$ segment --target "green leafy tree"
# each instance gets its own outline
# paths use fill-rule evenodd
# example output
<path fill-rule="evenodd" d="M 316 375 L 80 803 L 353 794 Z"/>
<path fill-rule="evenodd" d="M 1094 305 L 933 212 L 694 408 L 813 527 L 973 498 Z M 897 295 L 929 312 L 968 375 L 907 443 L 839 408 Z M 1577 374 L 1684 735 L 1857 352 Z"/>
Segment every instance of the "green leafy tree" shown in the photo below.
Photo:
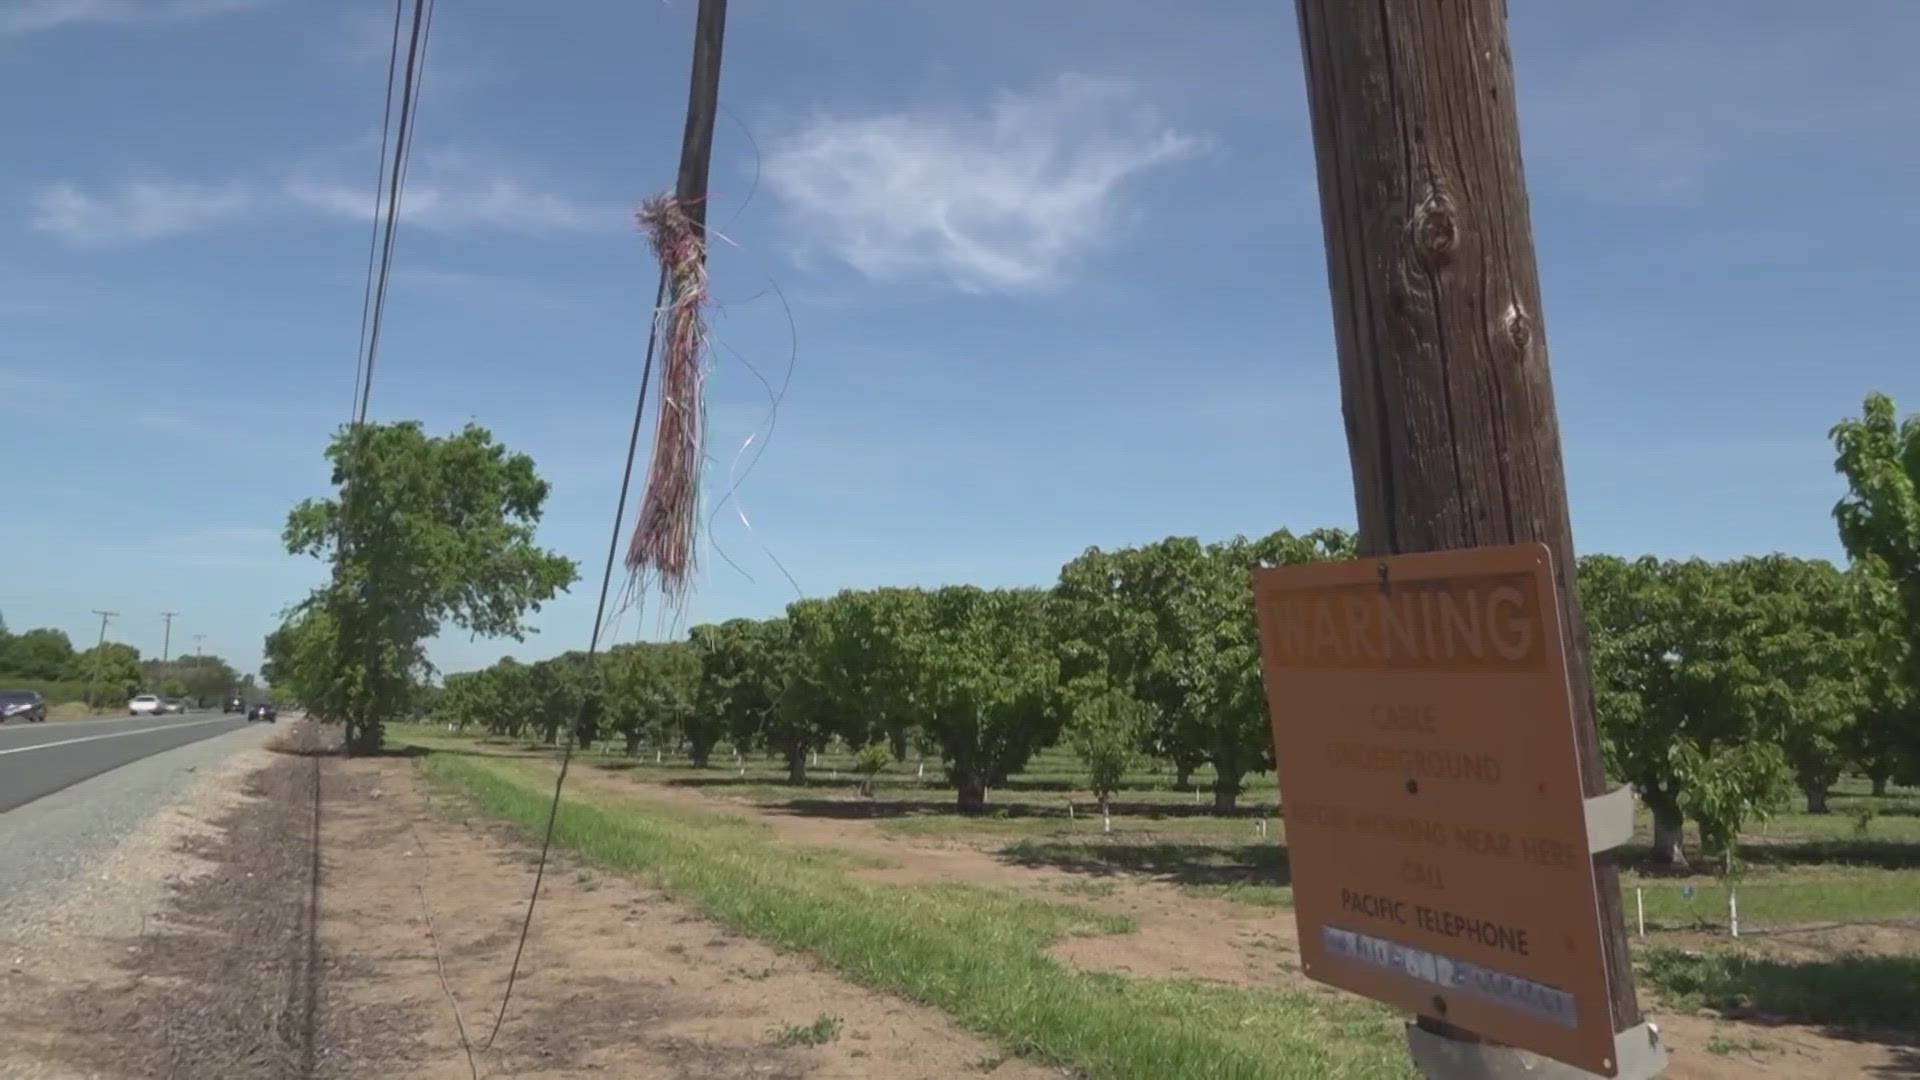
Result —
<path fill-rule="evenodd" d="M 1920 416 L 1898 420 L 1894 401 L 1881 393 L 1867 395 L 1859 417 L 1843 420 L 1829 433 L 1836 450 L 1836 470 L 1847 480 L 1849 492 L 1833 508 L 1840 538 L 1852 559 L 1866 569 L 1884 573 L 1897 589 L 1903 613 L 1897 624 L 1905 645 L 1898 686 L 1882 686 L 1874 706 L 1863 720 L 1862 743 L 1856 748 L 1880 791 L 1896 771 L 1920 778 L 1920 672 Z"/>
<path fill-rule="evenodd" d="M 906 644 L 924 632 L 928 618 L 927 595 L 919 589 L 846 590 L 827 601 L 814 621 L 803 629 L 808 677 L 833 702 L 835 713 L 827 723 L 851 745 L 864 746 L 879 738 L 887 741 L 896 762 L 904 762 L 915 731 L 916 686 L 909 671 Z"/>
<path fill-rule="evenodd" d="M 77 655 L 72 662 L 74 672 L 87 683 L 87 700 L 90 707 L 101 708 L 124 702 L 130 694 L 138 692 L 143 676 L 138 649 L 124 643 L 104 642 Z"/>
<path fill-rule="evenodd" d="M 1214 803 L 1216 813 L 1232 813 L 1247 776 L 1272 768 L 1270 722 L 1260 679 L 1258 642 L 1249 574 L 1253 568 L 1351 557 L 1355 547 L 1350 533 L 1323 529 L 1299 536 L 1283 530 L 1254 541 L 1237 538 L 1210 546 L 1182 536 L 1112 553 L 1092 549 L 1064 567 L 1054 594 L 1054 615 L 1063 674 L 1069 682 L 1090 677 L 1125 690 L 1151 708 L 1155 720 L 1146 740 L 1151 750 L 1172 760 L 1178 786 L 1185 787 L 1195 766 L 1209 762 L 1215 770 Z"/>
<path fill-rule="evenodd" d="M 370 753 L 381 748 L 385 721 L 405 711 L 411 690 L 430 670 L 423 646 L 448 623 L 479 636 L 522 639 L 527 631 L 523 618 L 576 580 L 575 562 L 537 547 L 534 533 L 549 490 L 526 455 L 508 453 L 485 429 L 471 425 L 448 437 L 429 437 L 417 421 L 365 426 L 340 432 L 327 451 L 339 497 L 304 501 L 290 513 L 284 535 L 288 551 L 327 560 L 334 566 L 332 580 L 299 605 L 302 616 L 323 616 L 326 633 L 298 650 L 300 699 L 325 718 L 346 725 L 349 752 Z"/>
<path fill-rule="evenodd" d="M 940 749 L 962 814 L 984 810 L 988 785 L 1022 769 L 1035 751 L 1053 742 L 1058 733 L 1057 686 L 1059 666 L 1050 642 L 1046 592 L 1039 590 L 986 590 L 970 586 L 949 586 L 929 593 L 927 628 L 904 643 L 919 726 Z"/>
<path fill-rule="evenodd" d="M 695 713 L 700 682 L 700 658 L 690 643 L 642 643 L 619 646 L 609 650 L 603 662 L 608 721 L 623 738 L 627 755 L 637 754 L 643 739 L 662 749 L 676 745 L 686 736 L 687 726 Z"/>
<path fill-rule="evenodd" d="M 1885 579 L 1866 571 L 1842 572 L 1826 562 L 1776 555 L 1736 560 L 1724 565 L 1735 605 L 1747 614 L 1732 629 L 1728 650 L 1736 707 L 1753 711 L 1756 729 L 1780 732 L 1779 745 L 1812 814 L 1826 814 L 1831 786 L 1855 759 L 1860 718 L 1869 711 L 1899 652 L 1886 635 L 1887 613 L 1898 609 Z"/>
<path fill-rule="evenodd" d="M 1771 763 L 1777 758 L 1789 779 L 1797 775 L 1816 806 L 1846 758 L 1846 733 L 1870 698 L 1873 647 L 1854 637 L 1861 625 L 1857 606 L 1867 583 L 1818 562 L 1771 556 L 1716 564 L 1701 560 L 1667 561 L 1595 555 L 1582 558 L 1578 578 L 1589 631 L 1597 715 L 1609 771 L 1630 783 L 1653 815 L 1655 860 L 1684 868 L 1683 825 L 1689 815 L 1707 832 L 1716 826 L 1689 810 L 1691 806 L 1764 805 L 1774 796 Z"/>
<path fill-rule="evenodd" d="M 1089 789 L 1099 804 L 1105 829 L 1110 831 L 1111 801 L 1136 763 L 1142 742 L 1152 723 L 1152 708 L 1134 698 L 1124 690 L 1107 689 L 1074 699 L 1067 727 L 1067 740 L 1087 770 Z"/>
<path fill-rule="evenodd" d="M 852 771 L 861 777 L 860 794 L 872 798 L 876 778 L 894 763 L 893 751 L 887 743 L 877 741 L 863 748 L 856 753 Z"/>
<path fill-rule="evenodd" d="M 76 653 L 69 638 L 63 631 L 49 628 L 36 628 L 9 636 L 0 648 L 0 674 L 18 680 L 53 681 L 84 677 L 83 673 L 76 665 Z"/>
<path fill-rule="evenodd" d="M 1675 748 L 1690 782 L 1682 797 L 1687 815 L 1695 820 L 1700 832 L 1702 849 L 1717 874 L 1732 879 L 1742 871 L 1738 839 L 1747 828 L 1766 822 L 1785 802 L 1791 791 L 1794 772 L 1779 747 L 1766 744 L 1752 744 L 1724 749 L 1708 759 L 1686 745 Z"/>
<path fill-rule="evenodd" d="M 742 618 L 693 628 L 691 635 L 700 659 L 700 677 L 696 718 L 688 727 L 690 756 L 697 767 L 707 767 L 713 746 L 726 736 L 742 751 L 759 744 L 784 748 L 787 738 L 798 738 L 777 711 L 788 674 L 789 630 L 785 619 L 760 621 Z"/>

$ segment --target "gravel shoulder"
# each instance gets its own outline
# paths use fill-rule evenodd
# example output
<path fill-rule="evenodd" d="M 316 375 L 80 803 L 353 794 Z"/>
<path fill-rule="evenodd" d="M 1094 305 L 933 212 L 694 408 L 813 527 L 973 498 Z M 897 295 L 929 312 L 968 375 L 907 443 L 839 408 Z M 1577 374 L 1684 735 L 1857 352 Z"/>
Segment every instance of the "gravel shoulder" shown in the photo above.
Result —
<path fill-rule="evenodd" d="M 237 793 L 237 778 L 264 762 L 260 746 L 271 733 L 269 728 L 245 728 L 149 756 L 0 814 L 0 958 L 10 960 L 24 955 L 16 941 L 34 944 L 24 952 L 37 953 L 52 924 L 75 921 L 91 932 L 119 932 L 130 918 L 137 931 L 137 913 L 158 902 L 150 870 L 174 866 L 179 839 L 218 814 Z M 144 882 L 146 904 L 126 891 Z"/>

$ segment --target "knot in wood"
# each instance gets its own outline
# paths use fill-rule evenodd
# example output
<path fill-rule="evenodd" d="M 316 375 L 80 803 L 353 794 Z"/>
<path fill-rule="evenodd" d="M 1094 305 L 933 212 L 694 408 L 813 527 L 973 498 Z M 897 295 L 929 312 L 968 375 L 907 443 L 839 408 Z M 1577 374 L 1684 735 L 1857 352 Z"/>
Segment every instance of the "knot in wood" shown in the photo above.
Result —
<path fill-rule="evenodd" d="M 1507 339 L 1517 353 L 1524 355 L 1528 351 L 1533 335 L 1532 321 L 1522 307 L 1517 302 L 1510 302 L 1502 318 L 1502 329 Z"/>
<path fill-rule="evenodd" d="M 1434 184 L 1429 187 L 1426 196 L 1416 208 L 1410 223 L 1410 234 L 1415 257 L 1430 270 L 1450 264 L 1458 246 L 1460 230 L 1456 208 L 1450 196 L 1442 186 Z"/>

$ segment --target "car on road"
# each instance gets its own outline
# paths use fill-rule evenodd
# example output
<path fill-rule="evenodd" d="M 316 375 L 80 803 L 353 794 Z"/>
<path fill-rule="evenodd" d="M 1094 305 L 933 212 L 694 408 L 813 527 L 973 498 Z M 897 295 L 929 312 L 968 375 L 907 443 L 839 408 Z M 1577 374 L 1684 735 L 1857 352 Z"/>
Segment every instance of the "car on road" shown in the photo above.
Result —
<path fill-rule="evenodd" d="M 230 713 L 245 713 L 249 710 L 244 699 L 238 695 L 232 695 L 225 699 L 222 708 L 223 714 Z"/>
<path fill-rule="evenodd" d="M 138 716 L 145 715 L 149 716 L 160 715 L 163 711 L 163 705 L 161 700 L 157 695 L 149 694 L 141 694 L 131 699 L 128 704 L 128 714 Z"/>
<path fill-rule="evenodd" d="M 253 705 L 247 714 L 248 723 L 257 720 L 263 720 L 270 723 L 277 722 L 277 711 L 274 704 L 264 702 Z"/>
<path fill-rule="evenodd" d="M 185 713 L 188 707 L 187 702 L 182 699 L 174 698 L 162 698 L 160 711 L 165 714 L 177 715 Z"/>
<path fill-rule="evenodd" d="M 47 718 L 47 705 L 41 694 L 31 690 L 9 690 L 0 692 L 0 722 L 15 719 L 21 719 L 27 722 L 44 722 Z"/>

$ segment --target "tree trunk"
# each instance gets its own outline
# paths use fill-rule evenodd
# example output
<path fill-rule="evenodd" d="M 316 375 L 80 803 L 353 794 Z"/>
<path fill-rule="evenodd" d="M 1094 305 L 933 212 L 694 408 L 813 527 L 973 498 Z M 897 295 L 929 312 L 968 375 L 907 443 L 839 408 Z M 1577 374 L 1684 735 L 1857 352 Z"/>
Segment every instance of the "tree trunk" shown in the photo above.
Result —
<path fill-rule="evenodd" d="M 717 740 L 691 740 L 688 747 L 690 761 L 694 767 L 703 769 L 709 767 L 711 752 Z"/>
<path fill-rule="evenodd" d="M 968 773 L 955 775 L 957 794 L 956 806 L 959 813 L 966 814 L 976 814 L 984 812 L 986 805 L 987 788 L 985 778 L 976 774 Z"/>
<path fill-rule="evenodd" d="M 1191 777 L 1194 767 L 1193 763 L 1176 756 L 1173 760 L 1175 775 L 1175 790 L 1185 791 L 1191 788 Z"/>
<path fill-rule="evenodd" d="M 1822 815 L 1829 813 L 1829 785 L 1824 779 L 1802 779 L 1800 786 L 1806 800 L 1807 814 Z"/>
<path fill-rule="evenodd" d="M 627 731 L 624 737 L 625 754 L 630 757 L 637 756 L 642 736 L 638 729 Z"/>
<path fill-rule="evenodd" d="M 1652 859 L 1656 863 L 1684 871 L 1690 868 L 1684 850 L 1684 817 L 1675 798 L 1649 794 L 1644 800 L 1653 817 L 1653 836 Z"/>
<path fill-rule="evenodd" d="M 1887 796 L 1890 773 L 1881 772 L 1868 774 L 1871 782 L 1871 792 L 1874 797 L 1883 797 Z"/>
<path fill-rule="evenodd" d="M 384 726 L 378 719 L 363 719 L 348 722 L 346 726 L 345 749 L 349 755 L 362 756 L 378 754 L 383 749 L 384 735 Z"/>
<path fill-rule="evenodd" d="M 905 726 L 896 725 L 888 729 L 887 734 L 892 754 L 896 763 L 904 764 L 907 758 L 908 750 L 908 732 Z"/>
<path fill-rule="evenodd" d="M 544 722 L 542 739 L 548 746 L 557 745 L 560 723 L 557 719 L 549 719 Z"/>
<path fill-rule="evenodd" d="M 1232 816 L 1237 808 L 1237 799 L 1242 789 L 1243 773 L 1229 770 L 1219 770 L 1217 774 L 1213 792 L 1213 813 L 1217 816 Z"/>
<path fill-rule="evenodd" d="M 786 748 L 786 760 L 788 772 L 788 783 L 794 785 L 803 785 L 807 783 L 808 750 L 804 743 L 795 742 Z"/>

